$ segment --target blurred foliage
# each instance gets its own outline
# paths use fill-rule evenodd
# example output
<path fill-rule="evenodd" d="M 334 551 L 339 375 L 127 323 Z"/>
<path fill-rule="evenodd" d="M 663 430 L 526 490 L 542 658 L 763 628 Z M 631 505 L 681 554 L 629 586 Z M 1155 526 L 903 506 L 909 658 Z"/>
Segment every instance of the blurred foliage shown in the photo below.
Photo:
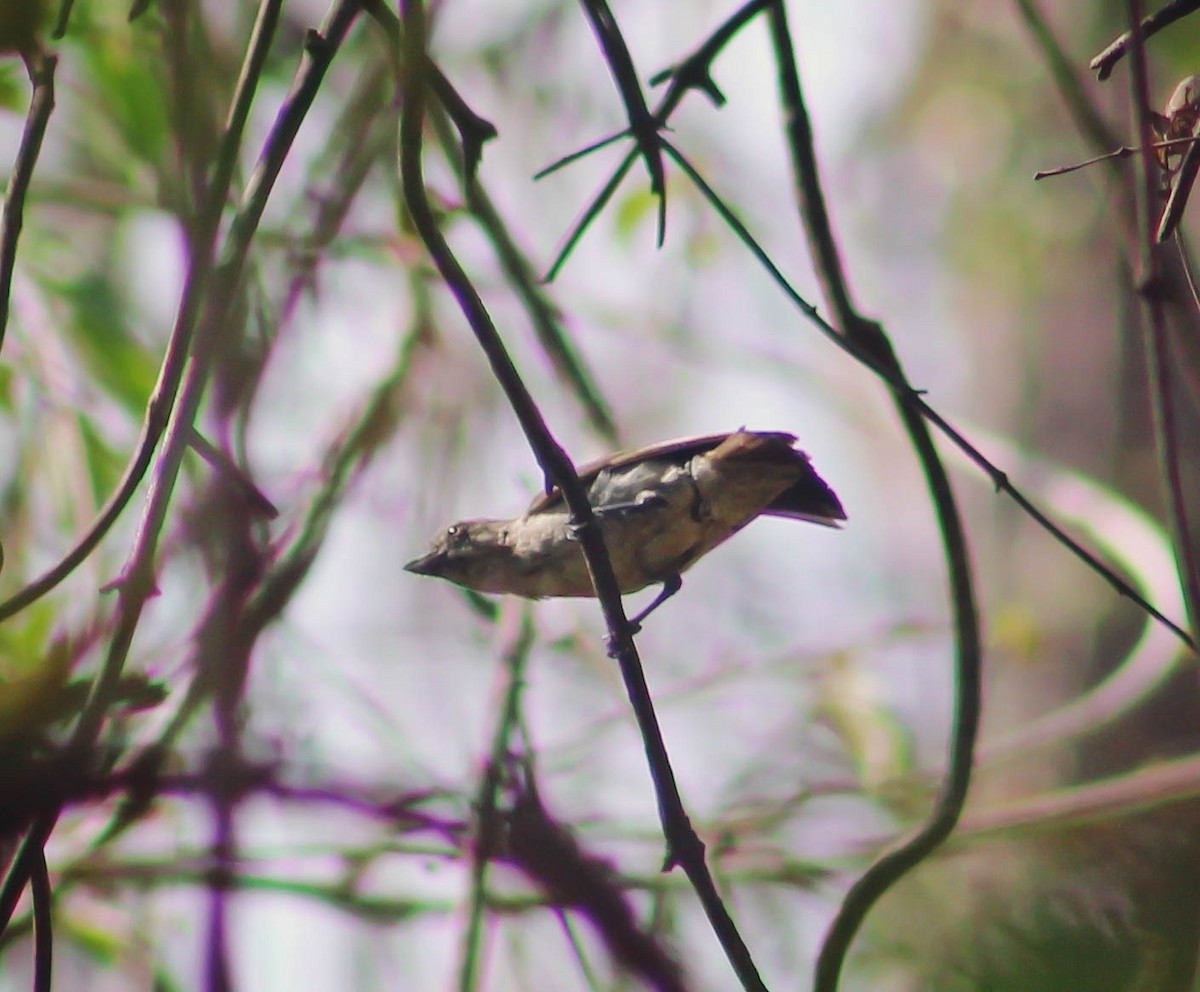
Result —
<path fill-rule="evenodd" d="M 40 42 L 40 37 L 47 25 L 51 8 L 51 0 L 8 0 L 0 9 L 0 56 L 15 53 L 29 53 L 36 49 Z"/>
<path fill-rule="evenodd" d="M 242 272 L 231 273 L 214 337 L 212 382 L 196 424 L 217 456 L 188 452 L 165 519 L 149 599 L 84 782 L 52 839 L 56 932 L 78 985 L 154 980 L 158 987 L 198 988 L 202 912 L 214 913 L 221 804 L 237 806 L 229 888 L 240 887 L 232 954 L 245 985 L 288 988 L 317 962 L 336 987 L 393 987 L 398 959 L 427 987 L 444 986 L 449 960 L 486 954 L 487 989 L 620 986 L 601 934 L 510 865 L 479 880 L 478 776 L 495 722 L 492 679 L 517 625 L 512 605 L 425 586 L 397 568 L 429 532 L 459 514 L 513 511 L 542 480 L 478 352 L 412 233 L 395 176 L 396 103 L 380 32 L 361 22 L 338 54 L 286 163 Z M 555 157 L 621 127 L 620 108 L 583 19 L 567 5 L 435 4 L 434 56 L 471 106 L 500 127 L 479 172 L 489 209 L 460 188 L 457 157 L 427 140 L 427 181 L 446 227 L 555 431 L 580 462 L 608 446 L 602 408 L 631 443 L 747 425 L 800 430 L 851 510 L 846 533 L 819 538 L 758 524 L 699 569 L 641 638 L 682 786 L 771 987 L 800 986 L 843 877 L 925 813 L 943 761 L 948 643 L 942 569 L 924 494 L 873 383 L 809 334 L 676 175 L 665 250 L 653 252 L 654 198 L 632 178 L 553 287 L 535 279 L 612 160 L 598 155 L 535 185 L 529 176 Z M 1032 172 L 1091 156 L 1016 3 L 847 6 L 860 34 L 807 52 L 815 114 L 858 82 L 870 108 L 817 119 L 847 150 L 826 171 L 848 265 L 938 407 L 1050 459 L 1021 483 L 1052 490 L 1054 459 L 1151 508 L 1161 507 L 1140 341 L 1133 326 L 1119 210 L 1122 176 L 1099 168 L 1034 184 Z M 199 269 L 198 210 L 254 13 L 252 4 L 155 3 L 131 25 L 127 0 L 77 0 L 59 55 L 57 102 L 26 207 L 0 373 L 2 595 L 9 597 L 70 549 L 118 485 L 143 427 L 184 288 Z M 1185 796 L 1169 795 L 1158 812 L 1047 828 L 1032 822 L 952 849 L 892 893 L 858 945 L 848 989 L 1188 989 L 1200 858 Z M 590 602 L 539 605 L 525 690 L 497 774 L 529 776 L 565 844 L 622 890 L 622 918 L 676 953 L 697 990 L 729 985 L 685 886 L 658 871 L 663 849 L 638 743 Z M 988 727 L 997 736 L 1067 704 L 1127 661 L 1143 620 L 1011 509 L 964 478 L 962 490 L 990 628 Z M 54 796 L 52 765 L 87 699 L 127 590 L 112 587 L 139 539 L 146 496 L 164 477 L 157 461 L 104 541 L 60 587 L 0 624 L 0 725 L 7 779 Z M 688 105 L 671 132 L 810 293 L 764 52 L 747 36 L 713 67 L 730 106 Z M 1108 730 L 1013 763 L 981 766 L 976 813 L 1195 747 L 1190 674 Z M 218 254 L 322 8 L 285 3 L 220 216 Z M 1042 12 L 1100 118 L 1128 142 L 1125 72 L 1101 87 L 1083 67 L 1123 27 L 1123 4 L 1047 4 Z M 643 76 L 680 57 L 730 10 L 617 5 Z M 31 91 L 18 58 L 0 64 L 0 158 L 7 185 Z M 1200 16 L 1151 41 L 1156 99 L 1193 70 Z M 30 915 L 25 902 L 1 944 L 0 989 L 21 988 Z M 29 51 L 35 4 L 0 4 L 0 52 Z M 793 5 L 797 35 L 844 30 L 832 5 Z M 465 948 L 463 894 L 473 885 L 485 936 Z M 874 67 L 873 24 L 912 48 Z M 1195 410 L 1184 411 L 1184 433 L 1200 438 Z M 512 826 L 502 803 L 491 842 Z"/>

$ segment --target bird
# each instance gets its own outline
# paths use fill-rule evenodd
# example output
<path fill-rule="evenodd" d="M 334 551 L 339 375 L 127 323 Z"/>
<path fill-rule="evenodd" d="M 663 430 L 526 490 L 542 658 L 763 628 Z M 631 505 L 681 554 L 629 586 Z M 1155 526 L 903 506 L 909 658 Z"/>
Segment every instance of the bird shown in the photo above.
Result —
<path fill-rule="evenodd" d="M 741 430 L 677 439 L 608 455 L 579 468 L 578 474 L 600 528 L 621 594 L 633 593 L 654 584 L 662 584 L 658 596 L 629 622 L 634 629 L 682 587 L 682 573 L 760 515 L 797 519 L 835 528 L 848 518 L 836 494 L 816 472 L 792 433 Z M 596 596 L 572 517 L 560 488 L 553 487 L 535 497 L 522 515 L 513 519 L 468 519 L 451 524 L 436 535 L 428 552 L 403 566 L 412 574 L 439 577 L 480 593 L 510 594 L 531 599 Z"/>

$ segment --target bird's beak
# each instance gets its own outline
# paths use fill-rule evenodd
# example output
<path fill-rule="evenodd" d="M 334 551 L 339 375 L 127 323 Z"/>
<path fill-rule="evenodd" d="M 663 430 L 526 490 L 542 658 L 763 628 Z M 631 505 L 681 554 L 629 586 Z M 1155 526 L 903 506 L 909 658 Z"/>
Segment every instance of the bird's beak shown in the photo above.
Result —
<path fill-rule="evenodd" d="M 439 577 L 443 575 L 446 558 L 446 553 L 439 551 L 434 551 L 407 563 L 403 566 L 405 570 L 416 574 Z"/>

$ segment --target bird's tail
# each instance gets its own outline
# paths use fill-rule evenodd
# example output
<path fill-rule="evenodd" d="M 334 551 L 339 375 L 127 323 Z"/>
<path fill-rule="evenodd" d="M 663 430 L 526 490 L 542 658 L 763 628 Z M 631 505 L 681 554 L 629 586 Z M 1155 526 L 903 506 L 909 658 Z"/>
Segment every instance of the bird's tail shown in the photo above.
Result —
<path fill-rule="evenodd" d="M 798 480 L 771 502 L 762 512 L 767 515 L 797 519 L 836 528 L 848 518 L 837 496 L 827 484 L 806 464 L 807 472 Z"/>
<path fill-rule="evenodd" d="M 742 430 L 731 434 L 713 453 L 714 460 L 771 462 L 777 465 L 786 464 L 791 471 L 798 473 L 798 477 L 763 510 L 764 514 L 802 520 L 836 528 L 848 518 L 837 496 L 812 467 L 808 455 L 794 447 L 796 439 L 793 435 L 780 432 L 751 432 Z"/>

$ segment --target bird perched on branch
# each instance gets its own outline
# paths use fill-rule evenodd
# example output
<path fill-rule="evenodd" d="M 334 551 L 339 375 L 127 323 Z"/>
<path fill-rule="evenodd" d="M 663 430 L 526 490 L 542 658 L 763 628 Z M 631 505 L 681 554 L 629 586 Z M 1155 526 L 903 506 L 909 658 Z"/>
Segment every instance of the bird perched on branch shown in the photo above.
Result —
<path fill-rule="evenodd" d="M 836 495 L 812 468 L 808 456 L 795 448 L 796 437 L 788 433 L 742 431 L 681 439 L 610 455 L 582 467 L 578 472 L 600 527 L 621 593 L 630 593 L 661 582 L 661 593 L 632 621 L 636 625 L 682 587 L 681 573 L 760 515 L 786 517 L 836 527 L 847 518 Z M 404 565 L 409 572 L 444 578 L 478 592 L 512 594 L 530 598 L 595 596 L 595 592 L 565 499 L 558 487 L 536 497 L 522 516 L 511 520 L 477 519 L 453 523 L 436 537 L 429 553 Z"/>

